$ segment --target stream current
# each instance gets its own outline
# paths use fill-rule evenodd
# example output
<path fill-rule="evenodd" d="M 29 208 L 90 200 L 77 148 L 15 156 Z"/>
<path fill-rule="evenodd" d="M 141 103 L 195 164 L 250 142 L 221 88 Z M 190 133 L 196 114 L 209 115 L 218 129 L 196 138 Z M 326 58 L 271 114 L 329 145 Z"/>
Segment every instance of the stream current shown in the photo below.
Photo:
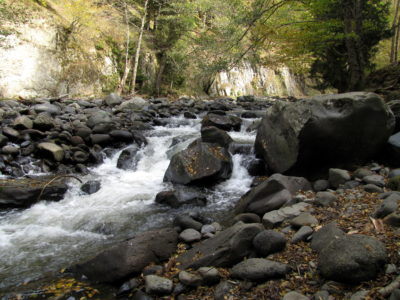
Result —
<path fill-rule="evenodd" d="M 62 201 L 56 202 L 42 201 L 25 210 L 15 210 L 0 212 L 0 291 L 5 291 L 10 288 L 58 272 L 62 269 L 92 256 L 111 244 L 125 239 L 139 232 L 171 223 L 174 217 L 180 214 L 198 212 L 217 221 L 229 217 L 229 212 L 238 200 L 250 187 L 252 180 L 245 167 L 252 154 L 236 154 L 232 157 L 234 166 L 231 178 L 207 190 L 208 205 L 204 207 L 184 207 L 173 209 L 154 203 L 155 196 L 160 191 L 173 188 L 171 184 L 162 182 L 172 154 L 184 149 L 195 139 L 200 137 L 201 119 L 188 120 L 181 117 L 167 118 L 167 125 L 157 127 L 145 135 L 149 144 L 141 149 L 140 160 L 135 171 L 117 169 L 116 165 L 121 150 L 106 158 L 103 164 L 90 170 L 90 174 L 82 178 L 83 182 L 90 180 L 100 180 L 102 189 L 91 195 L 83 195 L 76 180 L 71 180 L 69 190 Z M 241 132 L 228 132 L 236 143 L 253 144 L 255 139 L 255 132 L 245 131 L 255 119 L 248 119 L 243 122 Z"/>

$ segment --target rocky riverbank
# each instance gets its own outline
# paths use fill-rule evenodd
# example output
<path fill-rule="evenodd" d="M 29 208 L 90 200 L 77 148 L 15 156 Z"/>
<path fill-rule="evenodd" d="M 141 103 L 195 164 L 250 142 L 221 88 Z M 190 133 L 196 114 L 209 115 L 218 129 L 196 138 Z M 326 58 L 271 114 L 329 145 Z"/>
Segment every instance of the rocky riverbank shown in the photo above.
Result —
<path fill-rule="evenodd" d="M 143 132 L 163 123 L 165 117 L 182 114 L 187 118 L 195 118 L 202 113 L 201 137 L 173 155 L 163 180 L 172 183 L 173 189 L 159 192 L 154 200 L 161 205 L 176 207 L 183 205 L 207 205 L 207 200 L 190 188 L 195 187 L 208 188 L 229 178 L 232 172 L 232 154 L 242 151 L 254 151 L 252 146 L 236 144 L 230 136 L 241 127 L 242 118 L 264 116 L 258 126 L 255 147 L 256 157 L 246 166 L 254 179 L 252 187 L 237 203 L 234 217 L 223 222 L 196 214 L 178 215 L 169 228 L 154 229 L 137 235 L 62 271 L 60 278 L 33 291 L 24 286 L 19 296 L 28 299 L 35 297 L 55 297 L 68 300 L 85 298 L 106 299 L 145 299 L 160 298 L 173 299 L 358 299 L 397 299 L 400 294 L 398 237 L 400 186 L 397 136 L 394 112 L 377 95 L 369 93 L 352 93 L 295 101 L 258 100 L 248 96 L 233 100 L 196 101 L 185 98 L 169 104 L 166 99 L 143 100 L 138 98 L 122 102 L 116 95 L 93 102 L 58 101 L 34 105 L 15 103 L 15 114 L 3 104 L 4 120 L 3 134 L 9 143 L 3 145 L 4 172 L 16 176 L 24 167 L 19 168 L 11 163 L 26 158 L 22 144 L 27 142 L 33 151 L 28 155 L 31 161 L 37 160 L 42 172 L 59 170 L 65 173 L 85 172 L 87 165 L 102 162 L 92 158 L 133 143 L 128 153 L 121 152 L 120 165 L 135 169 L 135 159 L 140 153 L 136 150 L 146 143 Z M 37 117 L 52 115 L 51 111 L 36 111 L 37 105 L 43 105 L 55 112 L 54 127 L 44 132 L 34 127 Z M 87 160 L 79 161 L 74 158 L 77 152 L 86 153 Z M 5 147 L 14 147 L 19 152 L 9 153 Z M 7 295 L 5 299 L 19 297 L 16 293 Z M 9 133 L 15 131 L 13 141 Z M 71 142 L 80 139 L 78 145 Z M 68 111 L 73 106 L 75 113 Z"/>

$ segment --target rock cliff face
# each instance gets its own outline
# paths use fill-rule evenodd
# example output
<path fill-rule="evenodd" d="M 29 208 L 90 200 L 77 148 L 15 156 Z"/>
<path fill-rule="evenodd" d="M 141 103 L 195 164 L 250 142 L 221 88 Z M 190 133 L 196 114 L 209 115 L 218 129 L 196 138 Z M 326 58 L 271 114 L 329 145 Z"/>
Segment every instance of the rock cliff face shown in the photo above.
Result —
<path fill-rule="evenodd" d="M 25 98 L 46 97 L 64 94 L 88 96 L 96 94 L 102 90 L 99 79 L 82 81 L 76 80 L 70 80 L 69 77 L 77 74 L 65 74 L 65 60 L 63 60 L 63 55 L 62 50 L 57 47 L 57 28 L 50 17 L 44 17 L 31 20 L 25 23 L 13 24 L 9 26 L 12 30 L 8 35 L 0 35 L 0 98 Z M 100 66 L 104 70 L 104 74 L 111 74 L 113 71 L 111 60 L 104 56 L 104 66 Z"/>
<path fill-rule="evenodd" d="M 211 87 L 211 95 L 216 96 L 237 96 L 242 95 L 291 96 L 300 97 L 307 94 L 304 87 L 304 82 L 291 73 L 288 67 L 282 67 L 275 69 L 259 66 L 254 66 L 246 61 L 241 67 L 236 67 L 228 71 L 221 72 L 217 75 L 213 84 Z"/>

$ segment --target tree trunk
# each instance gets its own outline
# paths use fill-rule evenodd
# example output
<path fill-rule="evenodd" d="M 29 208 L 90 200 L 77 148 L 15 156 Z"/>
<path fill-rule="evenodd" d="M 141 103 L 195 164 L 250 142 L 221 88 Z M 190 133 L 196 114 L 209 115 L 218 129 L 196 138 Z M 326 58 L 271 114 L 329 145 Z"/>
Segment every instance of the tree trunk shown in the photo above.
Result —
<path fill-rule="evenodd" d="M 127 32 L 126 52 L 125 55 L 125 67 L 123 75 L 120 81 L 117 90 L 117 94 L 121 94 L 126 83 L 127 78 L 130 70 L 131 60 L 129 56 L 130 33 L 130 32 L 128 16 L 128 11 L 126 1 L 124 1 L 124 7 L 125 17 Z"/>
<path fill-rule="evenodd" d="M 344 27 L 346 36 L 345 41 L 346 48 L 347 52 L 347 60 L 349 68 L 349 74 L 348 91 L 354 91 L 361 90 L 364 85 L 364 66 L 365 68 L 364 60 L 362 52 L 362 45 L 360 45 L 362 30 L 362 5 L 364 0 L 357 0 L 353 1 L 346 1 L 344 8 Z"/>
<path fill-rule="evenodd" d="M 145 0 L 144 13 L 144 14 L 141 21 L 141 26 L 139 35 L 138 42 L 136 50 L 134 63 L 133 68 L 133 72 L 131 84 L 131 89 L 130 93 L 135 95 L 135 89 L 137 73 L 141 48 L 142 39 L 146 20 L 147 13 L 147 9 L 149 0 Z"/>
<path fill-rule="evenodd" d="M 397 56 L 398 45 L 399 25 L 399 14 L 400 0 L 395 0 L 395 13 L 392 25 L 393 35 L 391 43 L 391 47 L 390 60 L 391 63 L 395 63 L 397 60 L 396 56 Z"/>
<path fill-rule="evenodd" d="M 159 71 L 158 69 L 155 85 L 155 91 L 157 96 L 160 96 L 162 78 L 166 63 L 166 55 L 164 52 L 160 54 L 159 63 Z"/>

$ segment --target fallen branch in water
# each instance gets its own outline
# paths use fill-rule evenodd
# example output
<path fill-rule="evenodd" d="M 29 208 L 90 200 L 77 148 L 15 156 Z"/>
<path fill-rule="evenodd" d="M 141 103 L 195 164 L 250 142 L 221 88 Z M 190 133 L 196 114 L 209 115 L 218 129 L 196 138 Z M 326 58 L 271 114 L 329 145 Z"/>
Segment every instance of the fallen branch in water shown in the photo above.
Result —
<path fill-rule="evenodd" d="M 56 180 L 62 178 L 73 178 L 77 180 L 81 183 L 82 183 L 82 180 L 76 176 L 72 175 L 59 175 L 61 176 L 57 176 L 52 179 L 44 185 L 37 199 L 37 201 L 39 201 L 46 187 Z"/>

